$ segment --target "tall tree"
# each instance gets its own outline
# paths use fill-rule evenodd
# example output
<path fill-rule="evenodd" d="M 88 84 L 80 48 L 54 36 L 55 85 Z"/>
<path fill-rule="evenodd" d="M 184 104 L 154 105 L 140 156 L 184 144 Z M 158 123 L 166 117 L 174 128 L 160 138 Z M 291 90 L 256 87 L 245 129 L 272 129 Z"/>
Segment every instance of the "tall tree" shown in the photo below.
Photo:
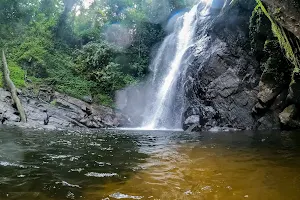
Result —
<path fill-rule="evenodd" d="M 62 42 L 66 42 L 65 43 L 73 46 L 75 41 L 74 34 L 72 27 L 72 23 L 69 23 L 70 18 L 69 17 L 70 13 L 74 7 L 80 0 L 63 0 L 64 9 L 60 16 L 59 17 L 57 24 L 54 31 L 55 37 L 56 38 Z"/>

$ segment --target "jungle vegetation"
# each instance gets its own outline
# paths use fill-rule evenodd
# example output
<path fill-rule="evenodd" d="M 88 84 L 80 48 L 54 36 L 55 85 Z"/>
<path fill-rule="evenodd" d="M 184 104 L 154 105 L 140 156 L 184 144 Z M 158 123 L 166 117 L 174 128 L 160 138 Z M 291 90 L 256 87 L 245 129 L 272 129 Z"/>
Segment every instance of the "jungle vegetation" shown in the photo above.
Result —
<path fill-rule="evenodd" d="M 5 51 L 13 82 L 19 88 L 34 88 L 45 85 L 57 91 L 79 98 L 86 96 L 93 96 L 93 102 L 112 106 L 115 91 L 141 80 L 148 74 L 148 66 L 150 62 L 152 49 L 161 41 L 165 34 L 164 27 L 169 17 L 177 10 L 185 7 L 186 3 L 180 0 L 166 1 L 153 0 L 149 1 L 133 0 L 0 0 L 0 45 Z"/>

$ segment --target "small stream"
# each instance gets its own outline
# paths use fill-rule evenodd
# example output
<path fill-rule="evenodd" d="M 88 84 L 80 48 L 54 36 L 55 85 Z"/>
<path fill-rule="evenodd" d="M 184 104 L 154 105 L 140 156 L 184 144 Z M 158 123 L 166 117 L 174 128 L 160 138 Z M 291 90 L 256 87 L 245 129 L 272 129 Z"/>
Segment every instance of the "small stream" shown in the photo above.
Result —
<path fill-rule="evenodd" d="M 35 131 L 13 128 L 1 127 L 0 132 L 0 200 L 52 200 L 75 199 L 97 200 L 132 199 L 188 199 L 211 200 L 224 199 L 228 200 L 243 199 L 266 199 L 279 200 L 283 199 L 296 200 L 300 199 L 300 135 L 296 132 L 234 132 L 188 133 L 169 131 L 131 131 L 117 130 L 91 132 L 73 131 L 50 132 Z"/>

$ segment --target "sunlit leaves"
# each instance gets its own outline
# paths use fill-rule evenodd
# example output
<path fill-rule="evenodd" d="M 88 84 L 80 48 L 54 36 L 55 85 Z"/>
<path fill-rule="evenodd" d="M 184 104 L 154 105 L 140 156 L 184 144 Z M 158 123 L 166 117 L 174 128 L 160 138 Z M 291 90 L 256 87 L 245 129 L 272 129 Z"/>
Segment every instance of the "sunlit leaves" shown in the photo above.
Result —
<path fill-rule="evenodd" d="M 26 70 L 28 75 L 42 78 L 45 84 L 49 84 L 57 90 L 78 97 L 91 94 L 97 98 L 110 102 L 116 90 L 142 79 L 147 75 L 152 47 L 161 41 L 164 35 L 162 27 L 174 9 L 183 5 L 187 0 L 91 0 L 90 4 L 86 4 L 86 0 L 0 0 L 0 40 L 1 46 L 8 47 L 8 59 L 14 62 Z"/>

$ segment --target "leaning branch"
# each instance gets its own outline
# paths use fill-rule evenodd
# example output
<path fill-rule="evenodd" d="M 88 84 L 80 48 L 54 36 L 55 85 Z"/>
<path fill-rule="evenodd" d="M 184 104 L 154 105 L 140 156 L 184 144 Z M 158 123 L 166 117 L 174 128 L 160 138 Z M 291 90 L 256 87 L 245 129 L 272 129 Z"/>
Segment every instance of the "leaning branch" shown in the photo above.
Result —
<path fill-rule="evenodd" d="M 7 86 L 11 93 L 12 97 L 13 100 L 16 105 L 18 111 L 20 115 L 21 121 L 22 122 L 26 123 L 26 121 L 27 121 L 25 112 L 20 100 L 17 94 L 17 90 L 14 84 L 10 78 L 10 74 L 7 63 L 4 50 L 2 50 L 3 69 L 4 80 Z"/>

